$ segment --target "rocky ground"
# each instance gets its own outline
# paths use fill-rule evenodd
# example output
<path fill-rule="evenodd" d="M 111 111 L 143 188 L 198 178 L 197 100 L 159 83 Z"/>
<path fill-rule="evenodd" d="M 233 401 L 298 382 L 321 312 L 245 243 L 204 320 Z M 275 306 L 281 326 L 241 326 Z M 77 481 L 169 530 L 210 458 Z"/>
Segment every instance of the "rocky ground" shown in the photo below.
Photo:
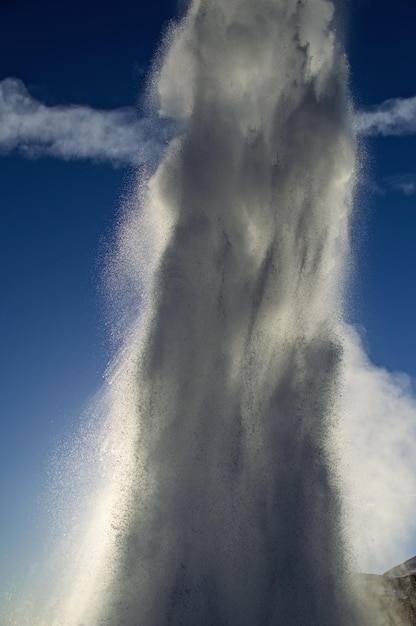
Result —
<path fill-rule="evenodd" d="M 358 574 L 358 580 L 359 586 L 371 605 L 377 607 L 381 617 L 374 623 L 381 626 L 416 626 L 416 556 L 404 563 L 389 570 L 382 575 L 364 574 Z"/>

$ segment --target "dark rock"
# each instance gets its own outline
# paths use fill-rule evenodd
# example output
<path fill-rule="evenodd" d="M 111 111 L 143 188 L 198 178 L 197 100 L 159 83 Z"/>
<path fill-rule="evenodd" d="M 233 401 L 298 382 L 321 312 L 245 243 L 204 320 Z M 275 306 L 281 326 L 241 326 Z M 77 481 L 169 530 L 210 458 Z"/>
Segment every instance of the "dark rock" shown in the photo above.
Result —
<path fill-rule="evenodd" d="M 382 575 L 366 574 L 359 574 L 357 577 L 358 583 L 365 595 L 373 606 L 377 606 L 382 621 L 377 620 L 377 624 L 382 624 L 386 626 L 416 626 L 416 557 L 414 557 L 390 569 Z"/>

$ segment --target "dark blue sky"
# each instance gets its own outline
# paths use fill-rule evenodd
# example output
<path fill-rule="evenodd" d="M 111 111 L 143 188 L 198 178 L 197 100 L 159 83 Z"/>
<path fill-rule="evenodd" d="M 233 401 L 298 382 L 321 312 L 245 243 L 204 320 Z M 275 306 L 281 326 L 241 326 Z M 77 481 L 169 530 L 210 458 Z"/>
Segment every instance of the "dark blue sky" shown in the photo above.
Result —
<path fill-rule="evenodd" d="M 88 161 L 65 161 L 49 157 L 29 159 L 14 153 L 0 156 L 0 266 L 2 290 L 0 367 L 3 391 L 1 395 L 0 484 L 3 532 L 0 542 L 0 558 L 5 576 L 13 566 L 19 569 L 19 550 L 23 557 L 38 542 L 33 520 L 45 477 L 48 459 L 57 439 L 74 428 L 87 401 L 98 388 L 112 349 L 105 314 L 106 301 L 100 289 L 101 268 L 123 194 L 131 186 L 132 170 Z M 0 7 L 0 80 L 11 76 L 22 80 L 32 97 L 49 105 L 77 104 L 106 109 L 131 106 L 139 101 L 152 53 L 168 20 L 178 13 L 175 2 L 101 2 L 81 0 L 58 3 L 48 0 L 3 0 Z M 396 182 L 416 175 L 416 137 L 377 137 L 367 141 L 353 240 L 358 252 L 356 278 L 350 306 L 352 320 L 361 325 L 370 355 L 376 364 L 416 376 L 415 349 L 416 291 L 413 278 L 416 244 L 416 194 L 404 195 Z M 394 3 L 370 0 L 355 3 L 348 20 L 347 49 L 351 65 L 351 81 L 356 106 L 363 109 L 391 98 L 416 96 L 414 61 L 416 57 L 416 4 L 411 0 L 399 0 Z"/>
<path fill-rule="evenodd" d="M 399 193 L 390 185 L 394 178 L 407 174 L 414 177 L 416 170 L 416 144 L 414 136 L 403 137 L 377 137 L 366 140 L 364 163 L 365 186 L 357 208 L 363 212 L 358 221 L 360 232 L 354 234 L 359 247 L 357 289 L 353 304 L 354 308 L 353 319 L 364 325 L 370 354 L 377 365 L 405 371 L 416 377 L 416 332 L 415 328 L 416 298 L 413 276 L 416 258 L 416 196 Z M 412 67 L 416 52 L 416 39 L 414 35 L 414 26 L 416 22 L 416 4 L 410 0 L 401 0 L 393 3 L 369 1 L 357 4 L 351 13 L 347 46 L 350 63 L 353 93 L 357 108 L 365 108 L 395 97 L 407 98 L 416 95 L 416 78 Z"/>
<path fill-rule="evenodd" d="M 28 159 L 12 154 L 0 158 L 0 267 L 2 288 L 0 370 L 3 390 L 1 396 L 0 483 L 3 535 L 0 542 L 0 560 L 6 576 L 12 566 L 19 568 L 15 553 L 25 553 L 33 541 L 35 510 L 41 500 L 48 460 L 57 440 L 72 430 L 79 419 L 86 402 L 99 387 L 110 353 L 109 333 L 105 323 L 105 306 L 100 289 L 101 266 L 123 193 L 132 175 L 128 168 L 116 169 L 109 165 L 86 162 L 67 162 L 50 158 Z M 33 97 L 48 104 L 86 104 L 95 108 L 114 108 L 134 105 L 140 95 L 149 61 L 164 24 L 175 13 L 173 3 L 152 2 L 144 9 L 142 3 L 63 2 L 14 0 L 0 5 L 0 78 L 17 77 L 23 81 Z"/>

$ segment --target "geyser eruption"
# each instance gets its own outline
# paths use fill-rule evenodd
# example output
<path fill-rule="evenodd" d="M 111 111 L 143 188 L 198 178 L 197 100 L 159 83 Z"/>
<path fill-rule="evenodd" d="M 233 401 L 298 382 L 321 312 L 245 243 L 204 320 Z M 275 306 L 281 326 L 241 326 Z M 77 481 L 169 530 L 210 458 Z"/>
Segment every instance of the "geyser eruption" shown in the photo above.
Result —
<path fill-rule="evenodd" d="M 184 131 L 171 145 L 149 185 L 142 220 L 163 223 L 159 237 L 163 240 L 148 293 L 147 316 L 135 365 L 134 380 L 136 399 L 132 421 L 137 423 L 137 436 L 132 453 L 136 460 L 111 562 L 112 570 L 97 624 L 196 625 L 353 624 L 344 589 L 343 543 L 334 462 L 327 442 L 338 410 L 340 345 L 336 330 L 339 322 L 339 287 L 344 262 L 353 149 L 350 135 L 345 62 L 330 27 L 334 7 L 326 0 L 204 0 L 193 2 L 183 22 L 169 36 L 157 77 L 156 89 L 161 114 L 184 120 Z"/>
<path fill-rule="evenodd" d="M 338 416 L 341 345 L 337 332 L 341 315 L 340 298 L 347 247 L 347 227 L 354 153 L 350 130 L 345 60 L 332 31 L 333 5 L 327 0 L 194 0 L 181 24 L 170 31 L 154 79 L 154 98 L 161 114 L 181 121 L 181 134 L 171 142 L 154 176 L 140 183 L 139 209 L 128 211 L 121 229 L 117 267 L 127 271 L 128 286 L 137 274 L 142 289 L 140 320 L 132 326 L 100 403 L 106 413 L 98 456 L 105 469 L 89 532 L 70 573 L 76 585 L 64 584 L 65 601 L 50 607 L 45 623 L 64 624 L 155 626 L 166 624 L 194 626 L 349 625 L 356 623 L 346 591 L 342 528 L 335 456 L 331 451 L 331 434 Z"/>

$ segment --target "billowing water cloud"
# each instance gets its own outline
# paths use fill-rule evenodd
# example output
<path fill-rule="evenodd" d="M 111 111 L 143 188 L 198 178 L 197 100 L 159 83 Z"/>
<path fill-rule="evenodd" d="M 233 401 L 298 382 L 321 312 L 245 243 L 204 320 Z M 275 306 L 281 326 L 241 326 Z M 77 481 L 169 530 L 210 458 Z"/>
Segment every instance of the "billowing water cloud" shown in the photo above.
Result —
<path fill-rule="evenodd" d="M 193 3 L 185 20 L 166 44 L 164 60 L 155 86 L 162 114 L 187 120 L 184 132 L 171 146 L 148 188 L 144 213 L 159 215 L 161 248 L 153 277 L 148 323 L 136 364 L 138 397 L 132 420 L 137 423 L 137 466 L 100 619 L 105 624 L 136 624 L 138 615 L 145 624 L 268 624 L 287 623 L 354 624 L 355 616 L 347 594 L 339 496 L 326 436 L 337 411 L 341 350 L 338 334 L 339 301 L 336 293 L 345 260 L 350 189 L 354 158 L 342 52 L 338 49 L 329 26 L 333 10 L 331 2 L 297 3 L 237 1 Z"/>
<path fill-rule="evenodd" d="M 416 495 L 416 462 L 414 451 L 416 436 L 416 398 L 413 381 L 403 373 L 391 373 L 372 364 L 365 352 L 358 334 L 352 327 L 344 326 L 342 332 L 344 339 L 344 421 L 338 433 L 341 443 L 341 453 L 345 466 L 343 472 L 346 483 L 346 516 L 349 521 L 356 569 L 381 573 L 392 565 L 412 556 L 409 552 L 415 540 L 412 519 Z"/>

